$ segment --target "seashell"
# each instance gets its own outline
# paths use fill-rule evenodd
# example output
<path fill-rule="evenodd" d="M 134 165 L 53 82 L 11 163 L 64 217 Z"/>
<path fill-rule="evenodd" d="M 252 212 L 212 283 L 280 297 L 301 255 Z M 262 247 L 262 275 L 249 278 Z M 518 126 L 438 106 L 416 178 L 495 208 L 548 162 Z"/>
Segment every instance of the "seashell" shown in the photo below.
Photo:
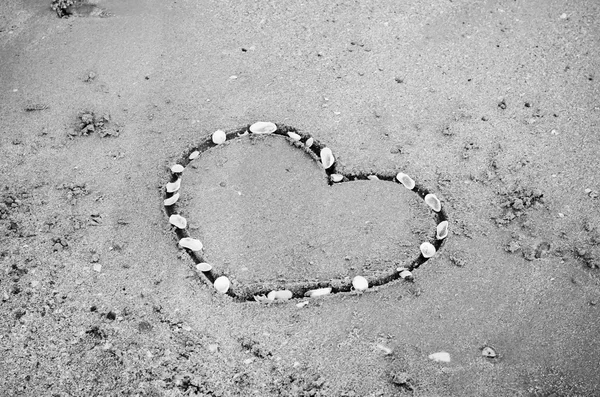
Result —
<path fill-rule="evenodd" d="M 171 167 L 171 171 L 174 173 L 179 173 L 183 172 L 185 168 L 180 164 L 175 164 Z"/>
<path fill-rule="evenodd" d="M 286 290 L 280 290 L 278 291 L 270 291 L 267 295 L 267 299 L 274 300 L 282 300 L 282 301 L 291 299 L 293 295 L 292 291 Z"/>
<path fill-rule="evenodd" d="M 394 351 L 390 348 L 386 346 L 381 344 L 377 344 L 376 347 L 384 352 L 385 355 L 391 355 L 393 352 Z"/>
<path fill-rule="evenodd" d="M 175 193 L 170 197 L 164 200 L 164 206 L 170 206 L 174 204 L 178 201 L 179 197 L 179 193 Z"/>
<path fill-rule="evenodd" d="M 178 191 L 181 185 L 181 178 L 179 178 L 174 182 L 167 183 L 166 187 L 166 191 L 169 193 L 175 192 Z"/>
<path fill-rule="evenodd" d="M 443 351 L 441 352 L 437 352 L 429 355 L 428 358 L 434 361 L 439 362 L 449 362 L 451 361 L 449 353 Z"/>
<path fill-rule="evenodd" d="M 200 153 L 200 152 L 196 150 L 197 151 L 194 151 L 190 154 L 188 158 L 191 160 L 193 160 L 199 157 Z"/>
<path fill-rule="evenodd" d="M 372 180 L 379 180 L 379 179 L 377 175 L 369 175 L 368 174 L 367 179 Z"/>
<path fill-rule="evenodd" d="M 368 289 L 369 285 L 368 280 L 365 278 L 361 276 L 355 276 L 352 281 L 352 285 L 356 291 L 364 291 Z"/>
<path fill-rule="evenodd" d="M 229 279 L 225 276 L 219 276 L 214 282 L 214 287 L 217 291 L 218 292 L 224 294 L 228 291 L 230 287 L 230 283 Z"/>
<path fill-rule="evenodd" d="M 431 258 L 435 255 L 436 251 L 435 247 L 430 243 L 428 242 L 423 242 L 420 246 L 421 254 L 422 252 L 423 257 L 427 258 Z"/>
<path fill-rule="evenodd" d="M 340 174 L 331 174 L 330 177 L 331 181 L 335 183 L 341 182 L 343 180 L 344 176 Z"/>
<path fill-rule="evenodd" d="M 429 205 L 435 212 L 439 212 L 441 209 L 441 204 L 439 199 L 433 194 L 427 194 L 424 199 L 424 200 L 428 206 Z"/>
<path fill-rule="evenodd" d="M 299 134 L 289 131 L 288 134 L 289 137 L 295 141 L 299 141 L 301 138 L 301 136 Z"/>
<path fill-rule="evenodd" d="M 415 185 L 415 181 L 407 175 L 403 173 L 398 173 L 396 177 L 397 180 L 404 185 L 407 189 L 411 190 L 414 189 Z"/>
<path fill-rule="evenodd" d="M 482 349 L 482 356 L 489 358 L 495 358 L 497 357 L 497 353 L 496 352 L 492 347 L 487 346 Z"/>
<path fill-rule="evenodd" d="M 169 218 L 169 222 L 173 225 L 180 229 L 185 229 L 187 225 L 187 220 L 183 217 L 177 214 L 172 214 Z"/>
<path fill-rule="evenodd" d="M 189 249 L 193 251 L 198 251 L 202 250 L 203 246 L 200 240 L 194 239 L 189 237 L 185 237 L 181 239 L 180 238 L 179 245 L 185 248 Z"/>
<path fill-rule="evenodd" d="M 206 272 L 210 272 L 208 271 L 212 270 L 212 265 L 209 264 L 204 262 L 203 262 L 196 264 L 196 269 L 199 271 Z"/>
<path fill-rule="evenodd" d="M 436 237 L 439 241 L 447 237 L 448 233 L 448 221 L 442 221 L 437 225 L 436 230 L 437 230 Z"/>
<path fill-rule="evenodd" d="M 412 272 L 406 269 L 400 271 L 400 269 L 398 269 L 400 272 L 399 276 L 403 279 L 410 281 L 414 280 L 414 276 L 413 276 Z"/>
<path fill-rule="evenodd" d="M 225 142 L 227 138 L 225 132 L 221 130 L 216 130 L 212 135 L 212 139 L 213 143 L 217 144 L 217 145 L 221 144 Z"/>
<path fill-rule="evenodd" d="M 326 147 L 321 150 L 320 157 L 321 157 L 321 161 L 325 169 L 329 169 L 334 163 L 335 159 L 332 153 L 331 149 L 330 149 Z"/>
<path fill-rule="evenodd" d="M 327 295 L 331 293 L 332 289 L 331 287 L 327 287 L 325 288 L 321 288 L 307 291 L 304 296 L 311 297 L 317 297 Z"/>
<path fill-rule="evenodd" d="M 273 299 L 270 299 L 264 295 L 255 295 L 254 298 L 254 300 L 260 303 L 263 303 L 268 304 L 273 302 Z"/>
<path fill-rule="evenodd" d="M 255 134 L 270 134 L 276 131 L 277 127 L 275 123 L 269 122 L 256 122 L 249 127 L 250 132 L 254 133 Z"/>
<path fill-rule="evenodd" d="M 305 145 L 308 149 L 309 148 L 313 145 L 314 141 L 315 140 L 311 137 L 306 140 Z"/>

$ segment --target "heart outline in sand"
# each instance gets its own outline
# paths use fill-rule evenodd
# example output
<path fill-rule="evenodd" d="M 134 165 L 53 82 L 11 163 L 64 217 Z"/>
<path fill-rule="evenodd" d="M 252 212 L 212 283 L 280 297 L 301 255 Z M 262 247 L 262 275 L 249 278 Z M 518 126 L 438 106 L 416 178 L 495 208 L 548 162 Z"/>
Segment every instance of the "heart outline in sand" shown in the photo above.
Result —
<path fill-rule="evenodd" d="M 331 149 L 309 135 L 301 133 L 293 127 L 269 122 L 258 122 L 244 127 L 228 131 L 218 130 L 197 145 L 188 147 L 182 156 L 171 168 L 171 178 L 164 188 L 164 207 L 178 239 L 179 246 L 186 250 L 196 265 L 195 270 L 219 292 L 230 296 L 240 301 L 250 301 L 271 302 L 296 298 L 322 296 L 332 293 L 348 292 L 354 289 L 361 291 L 386 284 L 397 279 L 413 280 L 412 271 L 434 256 L 444 244 L 448 234 L 448 219 L 445 210 L 435 195 L 402 172 L 360 173 L 361 172 L 345 173 L 337 171 L 337 163 Z M 323 281 L 289 283 L 269 282 L 244 285 L 230 281 L 226 275 L 220 273 L 204 261 L 201 242 L 191 236 L 187 228 L 187 221 L 179 215 L 177 203 L 179 199 L 179 190 L 185 168 L 204 151 L 248 134 L 271 134 L 285 138 L 294 146 L 308 153 L 313 160 L 321 164 L 328 178 L 329 185 L 360 180 L 381 180 L 400 184 L 419 195 L 431 209 L 434 214 L 437 226 L 433 237 L 421 244 L 419 254 L 406 266 L 394 269 L 385 274 L 367 277 L 357 276 L 351 281 L 347 279 L 334 279 Z"/>

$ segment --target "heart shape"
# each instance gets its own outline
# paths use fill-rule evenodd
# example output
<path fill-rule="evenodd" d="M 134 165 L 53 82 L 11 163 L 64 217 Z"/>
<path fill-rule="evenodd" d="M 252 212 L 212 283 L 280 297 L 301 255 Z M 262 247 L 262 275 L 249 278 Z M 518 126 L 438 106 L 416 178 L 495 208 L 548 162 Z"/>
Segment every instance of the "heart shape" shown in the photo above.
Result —
<path fill-rule="evenodd" d="M 255 300 L 263 302 L 270 302 L 308 296 L 312 297 L 354 290 L 363 291 L 369 288 L 382 285 L 398 279 L 413 280 L 412 271 L 428 260 L 442 247 L 448 234 L 448 225 L 447 216 L 438 198 L 405 174 L 393 172 L 370 173 L 352 172 L 338 172 L 336 159 L 330 149 L 309 135 L 304 134 L 292 127 L 268 122 L 258 122 L 251 125 L 226 132 L 219 129 L 199 144 L 188 148 L 176 164 L 171 167 L 171 181 L 166 184 L 164 202 L 166 212 L 179 240 L 179 245 L 186 250 L 196 264 L 196 270 L 221 293 L 227 294 L 241 301 Z M 328 184 L 337 185 L 348 182 L 366 180 L 382 180 L 404 185 L 404 187 L 420 196 L 434 213 L 437 226 L 433 237 L 419 245 L 420 253 L 405 266 L 389 270 L 385 273 L 367 277 L 357 276 L 352 279 L 334 279 L 327 281 L 297 282 L 290 283 L 274 282 L 243 284 L 233 281 L 204 261 L 202 241 L 191 237 L 187 219 L 179 214 L 178 204 L 183 173 L 190 163 L 204 152 L 223 143 L 249 134 L 254 135 L 273 135 L 285 138 L 294 146 L 306 153 L 324 169 Z"/>

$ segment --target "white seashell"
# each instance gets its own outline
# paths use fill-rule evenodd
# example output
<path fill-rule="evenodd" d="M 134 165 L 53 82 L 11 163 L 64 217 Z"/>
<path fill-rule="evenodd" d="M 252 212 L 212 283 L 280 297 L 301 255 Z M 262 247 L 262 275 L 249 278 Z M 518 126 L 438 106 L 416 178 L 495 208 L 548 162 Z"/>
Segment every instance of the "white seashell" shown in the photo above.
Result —
<path fill-rule="evenodd" d="M 427 194 L 424 199 L 427 205 L 429 205 L 435 212 L 439 212 L 441 209 L 441 204 L 439 199 L 433 194 Z"/>
<path fill-rule="evenodd" d="M 254 133 L 255 134 L 270 134 L 276 131 L 277 127 L 275 123 L 269 122 L 256 122 L 249 127 L 250 132 Z"/>
<path fill-rule="evenodd" d="M 352 281 L 352 285 L 356 291 L 364 291 L 368 289 L 369 285 L 368 280 L 365 278 L 361 276 L 355 276 Z"/>
<path fill-rule="evenodd" d="M 200 153 L 199 151 L 193 151 L 189 156 L 188 158 L 191 160 L 193 160 L 199 157 Z"/>
<path fill-rule="evenodd" d="M 379 180 L 378 176 L 374 175 L 369 175 L 366 177 L 370 180 Z"/>
<path fill-rule="evenodd" d="M 255 295 L 254 298 L 256 302 L 262 303 L 269 304 L 273 302 L 273 299 L 270 299 L 264 295 Z"/>
<path fill-rule="evenodd" d="M 212 135 L 212 139 L 213 143 L 217 144 L 217 145 L 221 144 L 225 142 L 227 138 L 225 132 L 221 130 L 216 130 Z"/>
<path fill-rule="evenodd" d="M 400 271 L 399 269 L 398 269 L 400 272 L 399 276 L 403 279 L 411 281 L 411 280 L 415 280 L 414 279 L 413 273 L 406 269 Z"/>
<path fill-rule="evenodd" d="M 178 201 L 179 197 L 179 193 L 175 193 L 175 194 L 168 198 L 164 200 L 164 206 L 170 206 L 174 204 Z"/>
<path fill-rule="evenodd" d="M 335 159 L 332 153 L 331 149 L 330 149 L 326 147 L 322 149 L 320 154 L 321 160 L 322 163 L 325 169 L 329 169 L 334 163 Z"/>
<path fill-rule="evenodd" d="M 489 358 L 495 358 L 497 357 L 497 353 L 496 352 L 492 347 L 487 346 L 482 349 L 482 356 Z"/>
<path fill-rule="evenodd" d="M 425 242 L 420 245 L 420 249 L 422 254 L 424 258 L 430 258 L 434 256 L 436 252 L 435 248 L 432 244 L 428 242 Z"/>
<path fill-rule="evenodd" d="M 217 291 L 218 292 L 224 294 L 228 291 L 230 287 L 230 283 L 229 279 L 225 276 L 219 276 L 214 282 L 214 287 Z"/>
<path fill-rule="evenodd" d="M 202 250 L 203 246 L 200 240 L 195 239 L 188 237 L 184 237 L 179 241 L 179 245 L 185 248 L 187 248 L 193 251 L 198 251 Z"/>
<path fill-rule="evenodd" d="M 411 190 L 414 189 L 415 185 L 415 181 L 407 175 L 403 173 L 398 173 L 396 177 L 397 180 L 404 185 L 407 189 Z"/>
<path fill-rule="evenodd" d="M 327 295 L 331 293 L 332 289 L 331 287 L 325 287 L 327 288 L 322 288 L 318 289 L 310 290 L 305 293 L 305 296 L 310 297 L 317 297 Z"/>
<path fill-rule="evenodd" d="M 437 362 L 449 362 L 451 361 L 449 353 L 442 351 L 443 352 L 439 352 L 431 354 L 427 357 L 430 359 Z"/>
<path fill-rule="evenodd" d="M 267 299 L 274 300 L 287 300 L 291 299 L 293 295 L 291 291 L 287 290 L 281 290 L 277 291 L 270 291 L 267 295 Z"/>
<path fill-rule="evenodd" d="M 436 230 L 437 230 L 436 237 L 439 241 L 447 237 L 448 233 L 448 221 L 441 221 L 437 226 Z"/>
<path fill-rule="evenodd" d="M 185 168 L 181 165 L 179 164 L 175 164 L 171 167 L 171 171 L 174 173 L 179 173 L 183 172 Z"/>
<path fill-rule="evenodd" d="M 166 191 L 169 193 L 175 192 L 178 191 L 181 185 L 181 178 L 179 178 L 174 182 L 167 183 L 166 187 Z"/>
<path fill-rule="evenodd" d="M 313 145 L 314 141 L 315 140 L 311 137 L 306 140 L 305 145 L 308 149 L 309 148 Z"/>
<path fill-rule="evenodd" d="M 183 217 L 177 214 L 172 214 L 169 218 L 169 222 L 173 225 L 180 229 L 185 229 L 187 225 L 187 220 Z"/>
<path fill-rule="evenodd" d="M 289 137 L 295 141 L 299 141 L 301 138 L 301 136 L 299 134 L 289 131 L 288 134 Z"/>
<path fill-rule="evenodd" d="M 212 265 L 208 264 L 209 263 L 201 262 L 203 263 L 199 263 L 195 266 L 198 271 L 207 272 L 211 270 L 212 270 Z"/>
<path fill-rule="evenodd" d="M 376 347 L 384 352 L 385 355 L 391 355 L 393 352 L 394 351 L 390 348 L 381 344 L 377 344 Z"/>
<path fill-rule="evenodd" d="M 332 174 L 331 176 L 330 174 L 331 181 L 335 183 L 341 182 L 343 180 L 344 176 L 340 174 Z"/>

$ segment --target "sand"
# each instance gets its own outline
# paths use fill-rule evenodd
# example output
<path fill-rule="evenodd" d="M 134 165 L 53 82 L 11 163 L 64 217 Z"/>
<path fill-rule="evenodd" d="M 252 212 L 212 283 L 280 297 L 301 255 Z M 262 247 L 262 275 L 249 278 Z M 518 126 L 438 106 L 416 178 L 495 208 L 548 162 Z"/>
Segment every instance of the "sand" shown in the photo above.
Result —
<path fill-rule="evenodd" d="M 0 395 L 109 396 L 595 396 L 600 388 L 600 273 L 599 85 L 598 80 L 599 6 L 593 2 L 322 2 L 98 1 L 105 13 L 59 19 L 47 0 L 11 1 L 0 4 L 0 180 L 3 186 L 0 207 Z M 170 167 L 189 148 L 218 129 L 229 130 L 258 121 L 271 121 L 293 126 L 327 144 L 343 169 L 365 172 L 403 171 L 436 193 L 450 217 L 450 234 L 441 252 L 414 272 L 415 282 L 400 280 L 361 294 L 351 293 L 278 304 L 241 303 L 218 293 L 193 271 L 193 261 L 180 249 L 162 204 Z M 185 205 L 205 244 L 206 257 L 244 282 L 354 276 L 416 253 L 423 233 L 436 226 L 421 200 L 378 181 L 357 182 L 357 191 L 339 192 L 323 183 L 323 169 L 290 149 L 267 140 L 241 141 L 210 150 L 190 175 Z M 81 136 L 82 114 L 107 115 L 106 125 Z M 448 352 L 451 362 L 435 362 L 430 354 Z M 224 233 L 237 235 L 236 244 L 227 244 Z M 259 162 L 255 151 L 271 154 Z M 484 357 L 491 347 L 497 357 Z"/>

